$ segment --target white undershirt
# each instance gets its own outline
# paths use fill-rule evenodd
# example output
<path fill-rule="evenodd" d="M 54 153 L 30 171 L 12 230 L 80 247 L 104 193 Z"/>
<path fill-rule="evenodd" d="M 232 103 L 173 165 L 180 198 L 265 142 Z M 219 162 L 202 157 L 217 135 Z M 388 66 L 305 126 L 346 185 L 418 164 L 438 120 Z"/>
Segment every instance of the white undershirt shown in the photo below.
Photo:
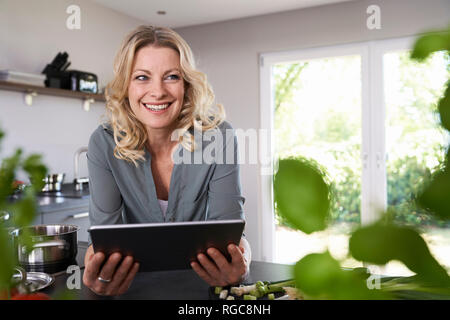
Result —
<path fill-rule="evenodd" d="M 164 217 L 165 217 L 166 212 L 168 205 L 168 201 L 164 200 L 163 200 L 158 199 L 159 204 Z"/>

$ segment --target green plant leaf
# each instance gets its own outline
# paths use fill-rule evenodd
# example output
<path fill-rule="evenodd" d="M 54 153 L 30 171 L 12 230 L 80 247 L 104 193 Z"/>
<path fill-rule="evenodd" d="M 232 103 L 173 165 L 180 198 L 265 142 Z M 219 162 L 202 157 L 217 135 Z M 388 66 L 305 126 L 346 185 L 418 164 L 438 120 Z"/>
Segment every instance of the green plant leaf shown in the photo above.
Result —
<path fill-rule="evenodd" d="M 438 104 L 438 109 L 440 116 L 441 123 L 443 127 L 450 131 L 450 81 L 447 82 L 447 87 L 445 91 L 444 95 L 440 100 Z"/>
<path fill-rule="evenodd" d="M 411 58 L 418 61 L 422 61 L 426 59 L 430 54 L 437 51 L 446 50 L 450 50 L 450 29 L 442 31 L 434 32 L 430 32 L 418 38 L 415 43 L 411 54 Z"/>
<path fill-rule="evenodd" d="M 12 156 L 2 159 L 0 170 L 0 211 L 6 211 L 11 215 L 7 222 L 0 221 L 0 289 L 8 289 L 14 284 L 10 281 L 14 272 L 14 267 L 18 264 L 16 255 L 8 232 L 10 228 L 21 228 L 32 224 L 37 210 L 37 204 L 35 198 L 36 192 L 42 189 L 44 183 L 43 179 L 47 172 L 47 168 L 43 165 L 40 155 L 32 154 L 22 161 L 22 150 L 18 148 Z M 23 168 L 29 175 L 32 185 L 24 189 L 20 200 L 11 203 L 8 198 L 14 191 L 13 183 L 16 175 L 16 171 Z M 20 233 L 16 240 L 20 244 L 24 245 L 29 254 L 33 248 L 30 231 L 25 227 Z M 0 129 L 0 141 L 4 135 Z"/>
<path fill-rule="evenodd" d="M 324 181 L 324 175 L 315 163 L 303 158 L 297 158 L 295 159 L 284 159 L 279 161 L 279 167 L 274 180 L 274 193 L 277 209 L 282 216 L 292 225 L 303 232 L 309 234 L 313 232 L 326 229 L 330 205 L 330 186 Z"/>
<path fill-rule="evenodd" d="M 2 224 L 0 227 L 0 255 L 1 259 L 0 266 L 0 291 L 7 289 L 10 287 L 12 276 L 13 276 L 16 259 L 13 251 L 13 247 L 10 242 L 10 238 L 7 230 Z"/>
<path fill-rule="evenodd" d="M 357 260 L 372 263 L 379 265 L 383 265 L 393 260 L 399 260 L 412 271 L 417 274 L 417 279 L 424 283 L 441 286 L 446 286 L 450 285 L 450 278 L 444 268 L 434 259 L 429 250 L 426 243 L 422 238 L 419 233 L 412 228 L 378 223 L 361 228 L 353 232 L 349 241 L 349 250 L 352 256 Z"/>
<path fill-rule="evenodd" d="M 46 166 L 42 163 L 42 156 L 38 154 L 32 154 L 26 158 L 23 163 L 23 168 L 29 175 L 32 185 L 36 191 L 40 191 L 43 187 L 45 183 L 43 180 L 47 174 L 47 170 Z"/>
<path fill-rule="evenodd" d="M 14 190 L 13 187 L 13 182 L 15 177 L 15 173 L 21 162 L 22 151 L 21 149 L 17 149 L 13 156 L 9 157 L 3 159 L 0 169 L 0 199 L 3 200 L 7 197 L 12 194 Z"/>
<path fill-rule="evenodd" d="M 24 189 L 24 194 L 20 200 L 13 203 L 7 207 L 7 211 L 12 214 L 13 224 L 17 227 L 22 227 L 26 226 L 31 225 L 34 219 L 35 215 L 37 211 L 37 205 L 34 194 L 34 190 L 32 188 Z"/>
<path fill-rule="evenodd" d="M 417 197 L 417 204 L 423 208 L 428 210 L 432 212 L 441 219 L 448 220 L 450 219 L 450 203 L 449 199 L 450 181 L 450 168 L 446 167 L 445 169 L 435 172 L 433 176 L 431 181 Z"/>
<path fill-rule="evenodd" d="M 0 128 L 0 143 L 2 139 L 3 141 L 3 139 L 5 135 L 5 134 Z"/>
<path fill-rule="evenodd" d="M 357 272 L 342 270 L 338 261 L 333 258 L 328 251 L 323 253 L 314 253 L 306 256 L 296 263 L 294 270 L 296 286 L 298 288 L 308 296 L 317 299 L 335 299 L 339 300 L 344 299 L 362 300 L 371 299 L 387 299 L 391 296 L 377 289 L 369 290 L 366 279 Z"/>

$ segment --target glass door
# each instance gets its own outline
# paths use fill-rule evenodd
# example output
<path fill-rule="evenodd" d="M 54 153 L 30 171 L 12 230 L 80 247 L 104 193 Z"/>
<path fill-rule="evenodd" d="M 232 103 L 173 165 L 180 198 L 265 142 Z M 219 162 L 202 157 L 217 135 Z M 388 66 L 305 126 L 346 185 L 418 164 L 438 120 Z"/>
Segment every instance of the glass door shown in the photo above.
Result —
<path fill-rule="evenodd" d="M 293 263 L 309 253 L 322 252 L 328 249 L 335 258 L 342 260 L 344 266 L 360 266 L 359 262 L 347 260 L 349 233 L 353 225 L 360 223 L 361 201 L 361 148 L 362 136 L 361 113 L 362 107 L 361 100 L 361 55 L 346 55 L 311 59 L 275 64 L 272 68 L 275 106 L 274 115 L 274 151 L 276 160 L 291 157 L 305 157 L 315 161 L 324 168 L 333 184 L 334 202 L 331 226 L 325 231 L 307 235 L 290 227 L 289 223 L 281 218 L 275 210 L 275 262 L 284 263 Z"/>
<path fill-rule="evenodd" d="M 439 115 L 437 111 L 437 102 L 444 92 L 446 82 L 450 75 L 450 62 L 448 54 L 441 52 L 435 53 L 423 63 L 412 61 L 409 57 L 411 52 L 403 49 L 383 52 L 384 91 L 386 111 L 386 117 L 385 121 L 386 133 L 387 205 L 395 215 L 395 221 L 400 224 L 413 226 L 420 230 L 432 253 L 444 266 L 450 268 L 450 224 L 434 219 L 424 210 L 417 207 L 414 201 L 420 187 L 441 164 L 444 160 L 445 150 L 449 140 L 448 133 L 439 124 Z M 391 274 L 408 275 L 413 274 L 400 264 L 393 262 L 386 266 L 385 273 Z"/>

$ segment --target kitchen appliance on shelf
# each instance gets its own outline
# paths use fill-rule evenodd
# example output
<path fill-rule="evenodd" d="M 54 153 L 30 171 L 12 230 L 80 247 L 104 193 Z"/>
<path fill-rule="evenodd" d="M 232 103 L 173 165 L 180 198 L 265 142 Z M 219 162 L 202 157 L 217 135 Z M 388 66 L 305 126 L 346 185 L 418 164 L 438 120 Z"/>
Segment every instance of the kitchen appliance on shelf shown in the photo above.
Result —
<path fill-rule="evenodd" d="M 0 80 L 9 82 L 13 83 L 17 83 L 35 86 L 44 87 L 44 83 L 46 78 L 45 75 L 28 73 L 23 72 L 14 70 L 0 70 Z"/>
<path fill-rule="evenodd" d="M 46 75 L 45 86 L 47 87 L 65 89 L 74 91 L 78 91 L 96 94 L 98 91 L 98 80 L 95 74 L 88 72 L 76 70 L 67 70 L 71 63 L 68 59 L 68 55 L 67 52 L 59 52 L 50 64 L 47 64 L 42 73 Z"/>

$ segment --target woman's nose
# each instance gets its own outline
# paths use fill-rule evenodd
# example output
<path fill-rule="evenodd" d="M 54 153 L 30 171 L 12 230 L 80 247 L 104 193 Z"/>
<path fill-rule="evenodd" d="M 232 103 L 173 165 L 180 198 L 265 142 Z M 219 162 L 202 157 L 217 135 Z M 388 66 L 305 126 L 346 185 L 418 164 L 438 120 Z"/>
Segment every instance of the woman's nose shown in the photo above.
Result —
<path fill-rule="evenodd" d="M 156 98 L 158 99 L 163 97 L 166 95 L 166 91 L 164 87 L 163 82 L 161 81 L 155 80 L 157 81 L 152 81 L 149 88 L 149 92 L 151 96 Z"/>

